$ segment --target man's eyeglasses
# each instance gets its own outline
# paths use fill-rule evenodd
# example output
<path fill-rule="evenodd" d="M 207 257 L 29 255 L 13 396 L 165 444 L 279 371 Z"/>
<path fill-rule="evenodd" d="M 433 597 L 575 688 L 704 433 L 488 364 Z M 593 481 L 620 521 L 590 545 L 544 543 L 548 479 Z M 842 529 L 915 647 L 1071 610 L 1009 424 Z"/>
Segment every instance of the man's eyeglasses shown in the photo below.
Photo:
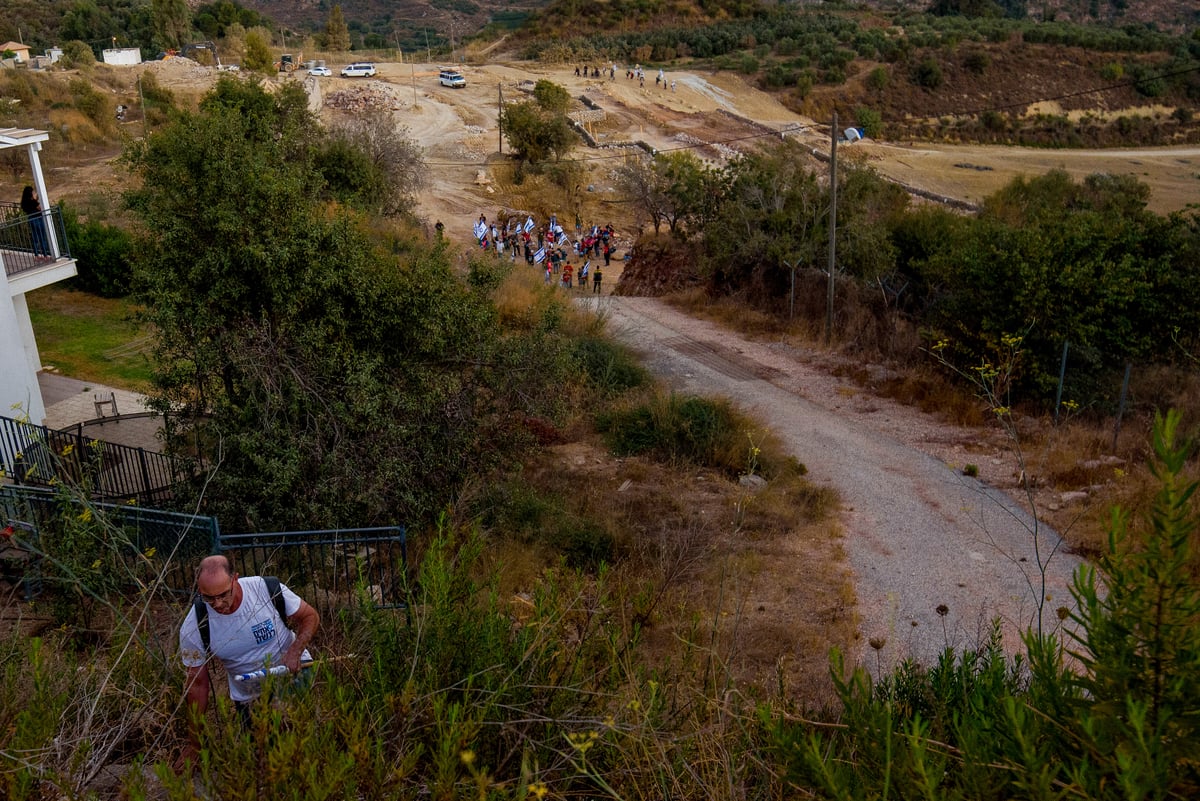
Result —
<path fill-rule="evenodd" d="M 229 599 L 232 595 L 234 589 L 234 585 L 231 581 L 230 587 L 221 593 L 213 595 L 203 593 L 199 593 L 202 600 L 210 605 Z"/>

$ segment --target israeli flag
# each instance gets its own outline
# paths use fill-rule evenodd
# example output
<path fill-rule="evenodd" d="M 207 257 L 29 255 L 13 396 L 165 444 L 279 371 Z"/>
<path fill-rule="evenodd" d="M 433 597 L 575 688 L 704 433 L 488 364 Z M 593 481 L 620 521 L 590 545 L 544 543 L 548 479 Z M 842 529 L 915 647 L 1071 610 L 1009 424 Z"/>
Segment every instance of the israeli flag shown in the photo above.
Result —
<path fill-rule="evenodd" d="M 525 222 L 523 230 L 527 233 L 533 230 L 534 226 L 534 221 L 530 215 Z"/>
<path fill-rule="evenodd" d="M 569 244 L 569 237 L 564 233 L 560 227 L 560 233 L 558 241 L 558 244 L 561 245 Z"/>
<path fill-rule="evenodd" d="M 487 230 L 487 226 L 481 221 L 477 221 L 474 227 L 474 233 L 477 239 L 482 239 L 485 234 Z"/>
<path fill-rule="evenodd" d="M 545 248 L 541 246 L 534 254 L 534 263 L 541 263 L 545 258 Z"/>

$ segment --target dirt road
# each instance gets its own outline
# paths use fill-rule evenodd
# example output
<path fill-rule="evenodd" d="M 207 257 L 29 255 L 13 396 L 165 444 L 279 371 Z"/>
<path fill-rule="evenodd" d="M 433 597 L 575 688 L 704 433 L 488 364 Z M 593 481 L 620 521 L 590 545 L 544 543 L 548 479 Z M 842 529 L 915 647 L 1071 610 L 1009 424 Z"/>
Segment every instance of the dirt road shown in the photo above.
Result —
<path fill-rule="evenodd" d="M 379 80 L 394 89 L 397 123 L 408 128 L 413 139 L 425 148 L 430 167 L 430 185 L 420 198 L 420 212 L 431 221 L 442 218 L 450 236 L 469 238 L 471 221 L 506 204 L 505 189 L 476 182 L 480 174 L 490 175 L 489 160 L 496 158 L 501 144 L 497 123 L 499 98 L 525 97 L 520 88 L 544 78 L 563 85 L 575 98 L 585 96 L 603 111 L 603 120 L 586 124 L 601 145 L 642 141 L 659 151 L 688 146 L 708 162 L 719 163 L 769 137 L 764 131 L 787 130 L 814 149 L 828 150 L 828 128 L 792 111 L 736 74 L 681 70 L 665 73 L 666 84 L 654 84 L 655 73 L 648 73 L 645 84 L 625 77 L 624 65 L 619 65 L 616 79 L 575 76 L 573 66 L 520 62 L 461 67 L 468 81 L 465 89 L 442 88 L 437 81 L 438 64 L 380 64 Z M 1018 175 L 1031 176 L 1062 168 L 1078 179 L 1097 171 L 1131 175 L 1151 186 L 1150 208 L 1161 213 L 1182 209 L 1200 197 L 1200 151 L 1193 147 L 1126 150 L 1068 150 L 863 141 L 838 150 L 844 159 L 862 161 L 893 180 L 940 195 L 977 203 Z M 615 202 L 608 177 L 623 152 L 580 149 L 575 158 L 585 159 L 595 191 L 590 200 Z M 354 81 L 324 79 L 330 91 Z"/>
<path fill-rule="evenodd" d="M 954 430 L 907 407 L 866 396 L 809 363 L 806 354 L 786 346 L 751 342 L 647 298 L 605 298 L 581 301 L 609 318 L 609 331 L 645 355 L 649 368 L 678 391 L 727 397 L 771 426 L 808 470 L 811 480 L 837 488 L 844 505 L 830 536 L 841 536 L 856 590 L 859 621 L 858 661 L 872 669 L 909 657 L 929 662 L 945 648 L 977 645 L 986 634 L 991 618 L 1001 618 L 1007 646 L 1018 647 L 1018 633 L 1037 623 L 1038 599 L 1042 596 L 1046 628 L 1057 626 L 1056 609 L 1070 601 L 1067 589 L 1078 559 L 1061 552 L 1058 536 L 1005 494 L 942 460 L 964 452 L 974 433 Z M 800 563 L 776 567 L 793 578 L 815 567 Z M 1006 457 L 998 452 L 991 464 Z M 1045 585 L 1039 567 L 1045 564 Z"/>

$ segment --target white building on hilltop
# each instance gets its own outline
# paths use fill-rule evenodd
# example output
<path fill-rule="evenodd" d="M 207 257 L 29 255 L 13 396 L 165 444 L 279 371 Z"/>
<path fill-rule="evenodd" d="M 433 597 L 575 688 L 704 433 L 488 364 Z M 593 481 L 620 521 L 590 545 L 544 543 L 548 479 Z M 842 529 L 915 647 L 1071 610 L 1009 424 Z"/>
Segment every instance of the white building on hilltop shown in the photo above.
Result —
<path fill-rule="evenodd" d="M 38 381 L 41 364 L 26 302 L 26 293 L 76 275 L 76 263 L 69 253 L 60 209 L 50 205 L 39 156 L 42 145 L 49 137 L 48 132 L 30 129 L 0 128 L 0 150 L 24 149 L 28 158 L 33 185 L 41 204 L 40 217 L 30 217 L 23 211 L 19 202 L 0 202 L 0 263 L 3 267 L 7 292 L 0 296 L 0 416 L 26 418 L 29 422 L 40 425 L 45 419 L 45 409 Z"/>

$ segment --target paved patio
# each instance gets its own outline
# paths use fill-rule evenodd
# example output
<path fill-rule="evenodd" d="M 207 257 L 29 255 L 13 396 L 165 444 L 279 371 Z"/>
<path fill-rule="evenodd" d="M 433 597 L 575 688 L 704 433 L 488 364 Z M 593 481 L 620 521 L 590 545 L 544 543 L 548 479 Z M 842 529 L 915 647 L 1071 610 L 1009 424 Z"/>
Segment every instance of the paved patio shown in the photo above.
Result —
<path fill-rule="evenodd" d="M 83 424 L 82 433 L 86 436 L 114 443 L 159 452 L 163 448 L 158 433 L 161 427 L 161 417 L 150 417 L 105 420 L 120 415 L 132 415 L 150 411 L 145 404 L 145 396 L 138 393 L 43 371 L 38 374 L 43 401 L 46 407 L 45 426 L 59 431 Z"/>

